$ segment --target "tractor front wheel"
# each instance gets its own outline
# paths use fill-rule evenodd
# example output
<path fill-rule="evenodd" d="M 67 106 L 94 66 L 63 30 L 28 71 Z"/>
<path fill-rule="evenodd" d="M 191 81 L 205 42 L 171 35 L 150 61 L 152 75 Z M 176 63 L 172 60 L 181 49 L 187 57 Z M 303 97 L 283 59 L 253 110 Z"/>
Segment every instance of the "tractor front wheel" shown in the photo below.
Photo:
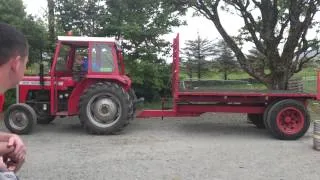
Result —
<path fill-rule="evenodd" d="M 89 133 L 96 134 L 115 134 L 120 132 L 123 128 L 129 124 L 130 117 L 133 110 L 133 103 L 128 93 L 121 87 L 118 84 L 109 82 L 98 82 L 87 89 L 84 94 L 80 99 L 80 112 L 79 116 L 80 120 L 84 127 Z"/>
<path fill-rule="evenodd" d="M 26 104 L 18 103 L 20 104 L 14 104 L 9 107 L 5 113 L 4 118 L 4 122 L 7 129 L 13 133 L 18 134 L 28 134 L 32 131 L 35 124 L 36 124 L 37 116 L 33 108 Z"/>

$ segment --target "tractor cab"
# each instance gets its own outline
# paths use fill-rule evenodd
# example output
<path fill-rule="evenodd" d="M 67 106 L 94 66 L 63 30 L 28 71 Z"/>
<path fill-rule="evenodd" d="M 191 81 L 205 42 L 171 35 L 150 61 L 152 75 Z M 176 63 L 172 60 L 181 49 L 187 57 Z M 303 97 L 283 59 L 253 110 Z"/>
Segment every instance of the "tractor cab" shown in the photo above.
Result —
<path fill-rule="evenodd" d="M 81 81 L 85 76 L 90 75 L 101 75 L 105 74 L 112 75 L 124 75 L 124 67 L 121 49 L 119 47 L 114 39 L 99 37 L 85 37 L 63 36 L 58 36 L 58 40 L 55 54 L 52 66 L 50 72 L 53 76 L 58 77 L 68 77 L 72 78 L 75 83 Z"/>
<path fill-rule="evenodd" d="M 134 91 L 131 87 L 131 81 L 129 77 L 125 75 L 125 68 L 121 49 L 118 42 L 114 39 L 103 37 L 87 37 L 65 36 L 58 36 L 56 44 L 56 48 L 48 74 L 44 75 L 44 68 L 42 62 L 40 65 L 40 72 L 38 76 L 25 76 L 16 89 L 17 99 L 17 103 L 9 107 L 6 111 L 5 121 L 7 127 L 12 133 L 25 134 L 31 132 L 34 118 L 36 123 L 47 124 L 54 120 L 58 116 L 78 116 L 81 124 L 85 129 L 91 133 L 102 134 L 109 134 L 117 132 L 129 124 L 129 120 L 133 119 L 135 109 L 134 105 L 137 101 Z M 20 124 L 23 120 L 26 124 Z"/>

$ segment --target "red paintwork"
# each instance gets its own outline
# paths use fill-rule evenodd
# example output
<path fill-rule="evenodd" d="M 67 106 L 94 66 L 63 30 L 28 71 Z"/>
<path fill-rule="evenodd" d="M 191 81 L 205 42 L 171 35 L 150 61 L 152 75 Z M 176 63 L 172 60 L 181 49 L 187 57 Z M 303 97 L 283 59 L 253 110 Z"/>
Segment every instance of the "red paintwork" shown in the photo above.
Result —
<path fill-rule="evenodd" d="M 88 78 L 86 79 L 105 79 L 107 78 L 108 80 L 116 82 L 121 84 L 126 90 L 131 87 L 131 83 L 132 83 L 131 79 L 127 76 L 123 75 L 119 76 L 121 75 L 109 74 L 108 76 L 105 72 L 104 75 L 98 75 L 94 74 L 85 76 Z"/>
<path fill-rule="evenodd" d="M 200 113 L 182 113 L 180 114 L 172 110 L 144 110 L 139 112 L 138 111 L 139 116 L 146 118 L 147 117 L 172 117 L 181 116 L 179 117 L 188 116 L 198 116 L 202 114 Z"/>
<path fill-rule="evenodd" d="M 211 104 L 199 105 L 195 104 L 189 105 L 180 105 L 182 104 L 178 105 L 178 112 L 181 113 L 188 113 L 192 112 L 197 113 L 214 112 L 221 112 L 240 113 L 263 113 L 265 108 L 263 106 L 259 106 L 239 105 L 209 105 Z"/>
<path fill-rule="evenodd" d="M 74 115 L 78 113 L 78 106 L 80 97 L 83 93 L 84 90 L 92 84 L 94 83 L 94 81 L 86 80 L 83 81 L 76 85 L 70 96 L 68 105 L 68 109 L 69 115 Z"/>
<path fill-rule="evenodd" d="M 145 110 L 137 113 L 137 118 L 156 117 L 161 117 L 168 116 L 172 117 L 177 116 L 189 116 L 200 115 L 206 112 L 217 112 L 240 113 L 249 113 L 262 114 L 267 104 L 268 104 L 276 100 L 287 99 L 291 98 L 303 102 L 305 105 L 308 99 L 320 100 L 320 72 L 318 72 L 317 88 L 318 92 L 316 94 L 300 93 L 293 93 L 285 92 L 287 93 L 275 92 L 253 92 L 222 91 L 200 92 L 183 92 L 179 91 L 179 60 L 180 62 L 179 53 L 179 33 L 173 41 L 173 52 L 172 75 L 172 86 L 173 108 L 169 110 Z"/>
<path fill-rule="evenodd" d="M 4 111 L 3 110 L 3 106 L 5 101 L 5 98 L 3 94 L 0 94 L 0 112 Z"/>
<path fill-rule="evenodd" d="M 276 123 L 278 127 L 281 132 L 288 135 L 292 135 L 300 132 L 303 128 L 305 121 L 305 119 L 301 111 L 298 109 L 294 107 L 289 107 L 285 108 L 279 112 L 276 119 Z"/>
<path fill-rule="evenodd" d="M 43 86 L 39 85 L 24 85 L 20 84 L 19 87 L 19 102 L 24 104 L 27 98 L 27 95 L 30 90 L 41 90 Z M 60 78 L 56 78 L 57 82 L 61 82 L 63 83 L 62 85 L 58 85 L 57 88 L 59 90 L 67 90 L 68 87 L 73 87 L 75 83 L 71 77 L 58 77 Z M 36 82 L 38 83 L 40 78 L 38 77 L 40 76 L 25 76 L 21 82 L 28 81 L 32 82 Z M 45 83 L 50 83 L 52 82 L 50 78 L 51 77 L 44 77 Z M 49 84 L 45 84 L 44 89 L 50 91 L 51 87 L 51 85 Z"/>

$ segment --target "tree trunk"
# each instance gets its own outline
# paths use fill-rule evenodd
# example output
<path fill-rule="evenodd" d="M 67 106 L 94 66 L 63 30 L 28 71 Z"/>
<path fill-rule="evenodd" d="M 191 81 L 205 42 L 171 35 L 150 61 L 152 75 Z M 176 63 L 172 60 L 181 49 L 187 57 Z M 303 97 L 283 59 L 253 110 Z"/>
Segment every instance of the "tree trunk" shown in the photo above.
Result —
<path fill-rule="evenodd" d="M 49 40 L 54 46 L 55 38 L 55 14 L 54 12 L 55 4 L 54 0 L 47 0 L 48 5 L 48 9 L 49 13 L 48 14 L 48 19 L 49 35 Z"/>
<path fill-rule="evenodd" d="M 274 72 L 271 77 L 272 77 L 270 81 L 271 82 L 266 84 L 268 84 L 268 89 L 275 90 L 287 90 L 287 87 L 289 78 L 286 77 L 288 77 L 287 73 L 283 72 L 277 73 Z"/>
<path fill-rule="evenodd" d="M 198 62 L 198 80 L 202 79 L 201 78 L 201 72 L 200 59 Z"/>
<path fill-rule="evenodd" d="M 226 69 L 224 72 L 224 80 L 225 80 L 229 79 L 227 77 L 228 75 Z"/>

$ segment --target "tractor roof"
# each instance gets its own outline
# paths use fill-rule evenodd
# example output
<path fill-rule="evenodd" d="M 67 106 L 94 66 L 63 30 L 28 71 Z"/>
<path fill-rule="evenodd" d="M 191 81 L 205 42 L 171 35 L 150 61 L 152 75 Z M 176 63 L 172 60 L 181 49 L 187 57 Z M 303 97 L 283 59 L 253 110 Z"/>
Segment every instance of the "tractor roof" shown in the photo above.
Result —
<path fill-rule="evenodd" d="M 105 37 L 94 37 L 78 36 L 58 36 L 58 40 L 60 41 L 69 42 L 110 42 L 115 43 L 117 42 L 115 38 Z"/>

